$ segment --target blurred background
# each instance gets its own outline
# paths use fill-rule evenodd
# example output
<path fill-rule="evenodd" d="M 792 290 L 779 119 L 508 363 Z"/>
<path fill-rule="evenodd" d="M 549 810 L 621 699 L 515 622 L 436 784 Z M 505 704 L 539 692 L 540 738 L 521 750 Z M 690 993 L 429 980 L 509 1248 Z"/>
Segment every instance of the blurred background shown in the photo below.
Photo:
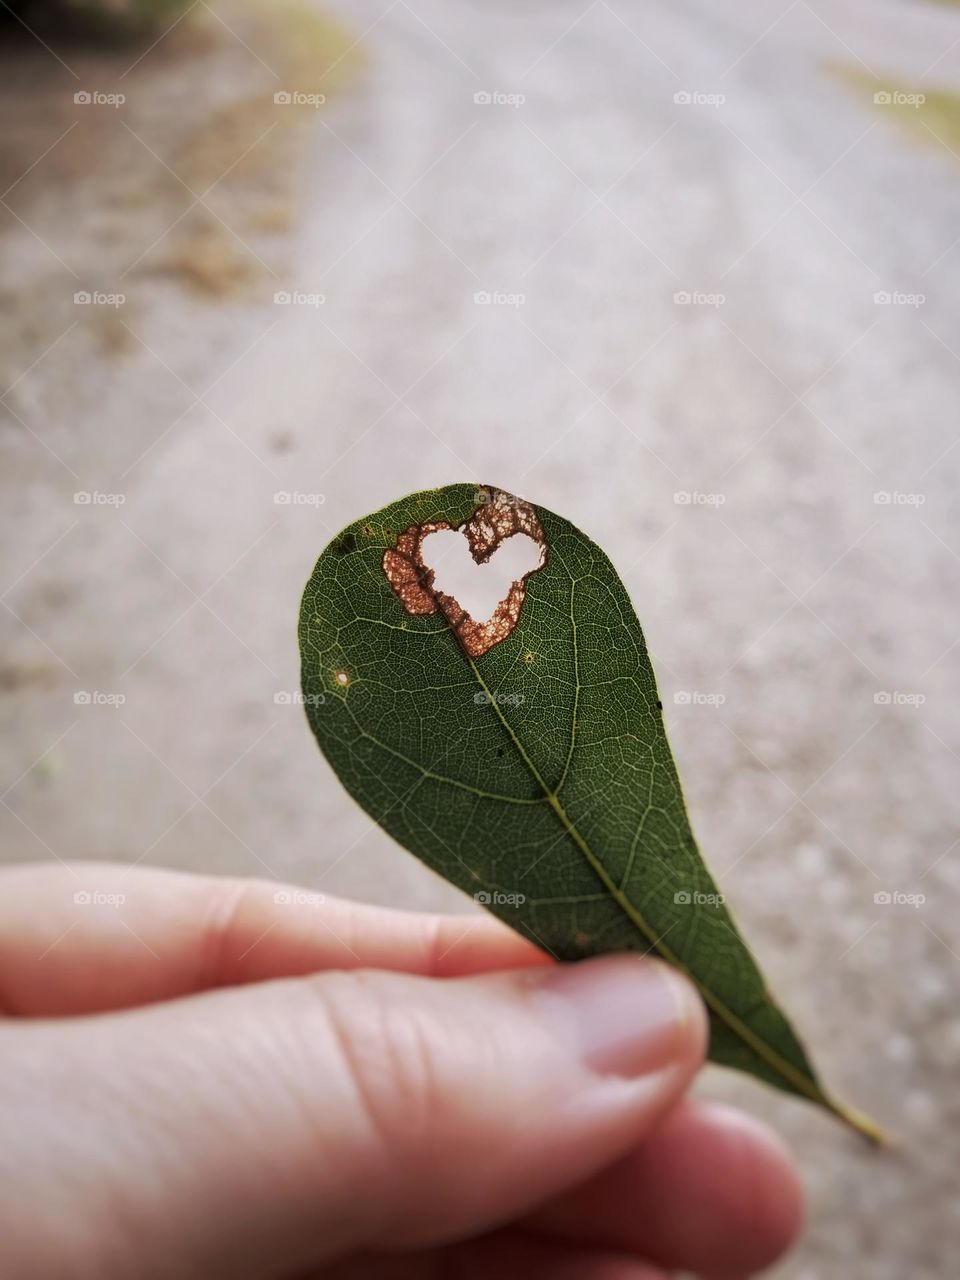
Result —
<path fill-rule="evenodd" d="M 563 513 L 603 545 L 625 578 L 645 627 L 700 844 L 770 977 L 837 1093 L 878 1118 L 898 1143 L 879 1155 L 805 1105 L 710 1068 L 702 1087 L 768 1117 L 798 1150 L 812 1203 L 803 1246 L 774 1273 L 785 1280 L 938 1280 L 955 1274 L 960 1208 L 955 1195 L 960 1007 L 957 670 L 960 293 L 960 8 L 914 0 L 742 0 L 720 9 L 704 0 L 277 0 L 49 5 L 38 1 L 0 9 L 0 236 L 5 266 L 0 304 L 2 491 L 0 834 L 4 860 L 97 858 L 296 881 L 315 890 L 411 908 L 475 909 L 385 837 L 347 797 L 317 751 L 299 704 L 295 627 L 301 589 L 325 543 L 344 524 L 411 490 L 457 481 L 492 482 Z"/>

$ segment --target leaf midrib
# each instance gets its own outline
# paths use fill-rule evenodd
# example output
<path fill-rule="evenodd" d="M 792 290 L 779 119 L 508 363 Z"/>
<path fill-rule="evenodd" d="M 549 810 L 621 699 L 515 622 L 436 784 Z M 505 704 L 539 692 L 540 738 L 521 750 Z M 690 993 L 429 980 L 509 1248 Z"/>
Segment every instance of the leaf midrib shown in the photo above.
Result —
<path fill-rule="evenodd" d="M 547 801 L 561 823 L 607 891 L 631 922 L 665 960 L 682 970 L 697 987 L 710 1009 L 763 1061 L 809 1099 L 836 1110 L 835 1104 L 807 1077 L 752 1031 L 689 967 L 662 939 L 632 902 L 610 877 L 602 863 L 567 813 L 555 790 L 550 788 L 528 753 L 523 743 L 503 713 L 496 699 L 488 696 L 488 703 L 494 710 L 527 768 L 542 790 Z M 490 696 L 490 691 L 474 660 L 468 656 L 468 661 L 482 690 Z"/>

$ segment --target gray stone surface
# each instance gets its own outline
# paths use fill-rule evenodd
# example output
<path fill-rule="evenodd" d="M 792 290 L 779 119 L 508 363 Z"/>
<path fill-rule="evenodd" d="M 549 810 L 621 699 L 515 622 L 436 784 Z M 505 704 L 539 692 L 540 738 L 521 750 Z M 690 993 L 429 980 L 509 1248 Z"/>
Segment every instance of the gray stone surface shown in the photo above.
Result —
<path fill-rule="evenodd" d="M 703 1091 L 735 1099 L 778 1125 L 798 1152 L 811 1196 L 810 1223 L 800 1250 L 775 1273 L 784 1280 L 943 1280 L 955 1274 L 960 1228 L 955 1187 L 960 1041 L 955 680 L 957 663 L 957 422 L 960 160 L 828 68 L 838 63 L 883 87 L 956 86 L 960 55 L 960 12 L 888 3 L 592 4 L 360 3 L 337 6 L 362 39 L 363 66 L 301 140 L 299 216 L 282 261 L 245 300 L 196 303 L 170 282 L 131 277 L 138 343 L 121 356 L 97 350 L 81 324 L 43 354 L 73 315 L 34 342 L 22 325 L 3 439 L 3 663 L 0 836 L 5 860 L 94 857 L 297 880 L 315 889 L 406 907 L 472 908 L 384 837 L 346 797 L 316 752 L 299 708 L 273 699 L 297 687 L 296 606 L 315 557 L 340 525 L 406 491 L 465 478 L 496 482 L 568 515 L 607 548 L 630 588 L 655 657 L 673 741 L 702 847 L 780 995 L 808 1037 L 827 1080 L 896 1135 L 896 1148 L 877 1155 L 810 1108 L 709 1070 Z M 73 283 L 20 223 L 4 232 L 18 286 L 47 317 Z M 71 262 L 78 218 L 94 219 L 110 200 L 92 176 L 42 224 L 45 244 Z M 325 294 L 323 307 L 272 305 L 275 288 Z M 124 494 L 124 506 L 74 505 L 75 490 Z M 123 706 L 74 704 L 77 690 L 124 694 Z M 876 291 L 925 294 L 923 306 L 875 304 Z M 277 491 L 325 495 L 321 506 L 275 503 Z M 875 904 L 880 892 L 925 895 L 921 906 Z M 523 305 L 474 303 L 478 291 L 524 295 Z M 82 241 L 84 279 L 98 280 L 98 252 Z M 476 92 L 525 96 L 523 104 L 474 103 Z M 674 302 L 679 292 L 724 296 L 722 305 Z"/>

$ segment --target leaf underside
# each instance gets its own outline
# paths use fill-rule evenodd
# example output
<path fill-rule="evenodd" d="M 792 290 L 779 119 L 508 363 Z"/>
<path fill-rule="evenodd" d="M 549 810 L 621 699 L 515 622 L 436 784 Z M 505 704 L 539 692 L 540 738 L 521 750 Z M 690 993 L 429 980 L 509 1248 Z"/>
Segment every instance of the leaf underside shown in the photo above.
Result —
<path fill-rule="evenodd" d="M 684 970 L 700 989 L 711 1015 L 710 1059 L 826 1107 L 871 1138 L 879 1138 L 870 1122 L 826 1095 L 793 1029 L 771 996 L 697 849 L 663 723 L 654 673 L 631 601 L 607 556 L 568 521 L 540 507 L 533 508 L 545 550 L 543 566 L 528 574 L 516 624 L 486 652 L 472 655 L 457 636 L 455 603 L 411 613 L 384 571 L 405 533 L 436 525 L 460 528 L 502 502 L 528 506 L 494 489 L 461 484 L 410 495 L 349 526 L 323 551 L 304 593 L 299 628 L 305 706 L 317 742 L 351 795 L 399 844 L 562 961 L 625 950 L 657 953 Z M 433 577 L 413 564 L 414 590 L 430 595 Z"/>

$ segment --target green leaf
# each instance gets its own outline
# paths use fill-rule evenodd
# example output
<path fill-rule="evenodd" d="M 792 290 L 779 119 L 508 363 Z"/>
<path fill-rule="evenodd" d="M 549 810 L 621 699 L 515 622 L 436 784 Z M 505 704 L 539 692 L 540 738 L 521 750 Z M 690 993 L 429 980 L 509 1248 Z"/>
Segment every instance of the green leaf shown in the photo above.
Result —
<path fill-rule="evenodd" d="M 352 797 L 404 847 L 550 953 L 566 961 L 623 949 L 658 953 L 692 977 L 710 1010 L 712 1060 L 820 1104 L 875 1140 L 880 1136 L 870 1121 L 829 1098 L 795 1033 L 770 994 L 696 847 L 664 727 L 654 673 L 631 601 L 606 554 L 565 519 L 495 489 L 462 484 L 411 495 L 347 527 L 324 551 L 304 592 L 299 627 L 305 708 L 320 746 Z M 464 529 L 477 564 L 489 558 L 513 533 L 524 532 L 541 544 L 541 565 L 513 584 L 491 621 L 481 626 L 433 584 L 433 573 L 419 558 L 421 541 L 436 528 Z"/>

